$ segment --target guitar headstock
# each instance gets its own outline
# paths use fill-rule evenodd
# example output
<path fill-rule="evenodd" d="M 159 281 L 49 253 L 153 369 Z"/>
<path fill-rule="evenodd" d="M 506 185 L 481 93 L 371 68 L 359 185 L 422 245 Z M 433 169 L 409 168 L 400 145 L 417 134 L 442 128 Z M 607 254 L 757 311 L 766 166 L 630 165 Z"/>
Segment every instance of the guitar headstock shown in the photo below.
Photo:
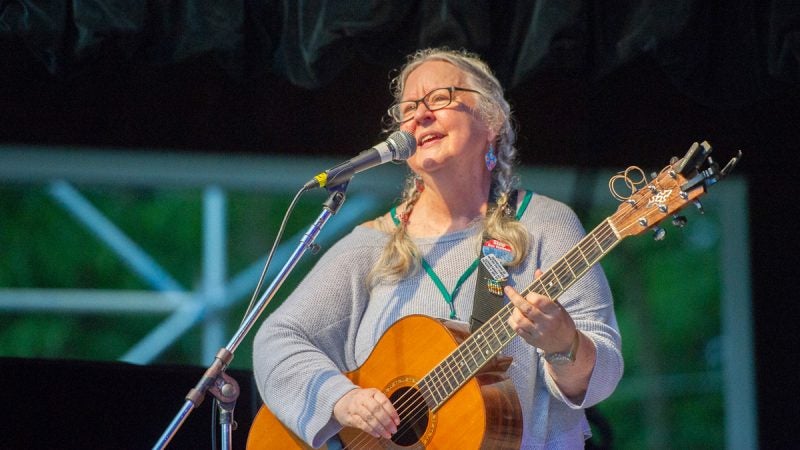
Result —
<path fill-rule="evenodd" d="M 650 229 L 656 229 L 656 239 L 663 238 L 663 231 L 657 225 L 668 216 L 672 216 L 692 202 L 699 206 L 698 198 L 706 193 L 707 187 L 713 185 L 727 175 L 741 158 L 741 151 L 721 169 L 710 157 L 711 147 L 706 141 L 700 144 L 695 142 L 682 159 L 675 158 L 648 182 L 641 169 L 633 167 L 613 177 L 609 184 L 612 194 L 622 202 L 615 213 L 608 219 L 620 238 L 641 234 Z M 621 180 L 632 190 L 630 196 L 621 196 L 615 190 L 614 183 Z M 673 223 L 681 227 L 685 222 L 685 218 L 675 217 Z M 632 179 L 638 174 L 639 181 Z"/>

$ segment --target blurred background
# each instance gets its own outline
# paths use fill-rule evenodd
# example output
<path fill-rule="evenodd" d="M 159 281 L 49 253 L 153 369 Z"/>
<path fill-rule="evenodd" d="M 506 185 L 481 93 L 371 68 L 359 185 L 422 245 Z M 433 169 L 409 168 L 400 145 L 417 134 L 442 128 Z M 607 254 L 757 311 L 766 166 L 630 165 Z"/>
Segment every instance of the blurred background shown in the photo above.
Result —
<path fill-rule="evenodd" d="M 744 157 L 732 176 L 709 189 L 702 213 L 692 206 L 685 229 L 665 225 L 667 239 L 655 242 L 648 234 L 628 239 L 602 261 L 615 296 L 627 371 L 615 394 L 590 412 L 596 432 L 590 446 L 605 448 L 785 448 L 795 440 L 785 429 L 800 420 L 795 406 L 797 357 L 791 335 L 796 314 L 791 263 L 797 243 L 793 231 L 795 184 L 790 177 L 799 147 L 800 8 L 791 2 L 730 1 L 618 2 L 563 1 L 453 2 L 227 2 L 218 5 L 186 0 L 169 2 L 0 2 L 0 332 L 0 360 L 6 388 L 1 394 L 12 429 L 0 437 L 4 448 L 65 448 L 69 437 L 82 446 L 137 448 L 152 445 L 181 405 L 184 396 L 237 329 L 284 214 L 295 191 L 313 175 L 379 142 L 393 73 L 416 48 L 444 45 L 480 53 L 503 82 L 518 123 L 521 185 L 570 204 L 590 230 L 619 205 L 608 192 L 608 178 L 632 164 L 656 172 L 695 142 L 707 140 L 722 165 L 742 149 Z M 322 250 L 357 223 L 383 213 L 396 200 L 406 168 L 387 164 L 354 177 L 345 204 L 318 237 Z M 250 383 L 250 335 L 237 350 L 230 371 L 242 385 L 235 445 L 243 449 L 248 423 L 259 402 Z M 312 192 L 301 198 L 267 279 L 271 279 L 320 212 L 325 192 Z M 188 420 L 173 445 L 180 448 L 209 447 L 210 400 Z M 273 310 L 316 260 L 309 252 L 288 279 L 265 314 Z"/>

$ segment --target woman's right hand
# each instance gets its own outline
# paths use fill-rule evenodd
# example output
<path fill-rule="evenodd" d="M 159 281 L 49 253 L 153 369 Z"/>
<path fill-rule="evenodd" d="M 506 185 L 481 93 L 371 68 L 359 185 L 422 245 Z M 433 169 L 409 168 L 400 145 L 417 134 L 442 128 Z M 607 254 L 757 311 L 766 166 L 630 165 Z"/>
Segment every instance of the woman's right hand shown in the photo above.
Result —
<path fill-rule="evenodd" d="M 399 416 L 389 399 L 380 390 L 373 388 L 356 388 L 343 396 L 334 406 L 334 417 L 343 426 L 359 429 L 377 438 L 383 437 L 390 440 L 392 434 L 396 433 L 400 420 Z"/>

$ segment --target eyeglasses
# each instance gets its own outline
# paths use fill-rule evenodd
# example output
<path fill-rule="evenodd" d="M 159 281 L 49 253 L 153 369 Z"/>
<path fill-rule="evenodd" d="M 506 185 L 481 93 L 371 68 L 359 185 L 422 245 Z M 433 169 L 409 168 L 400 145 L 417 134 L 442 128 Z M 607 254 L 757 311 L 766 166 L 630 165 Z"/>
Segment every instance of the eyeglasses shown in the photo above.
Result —
<path fill-rule="evenodd" d="M 465 91 L 483 94 L 476 90 L 452 86 L 450 87 L 433 89 L 420 99 L 400 102 L 393 105 L 387 110 L 389 115 L 396 123 L 403 123 L 412 119 L 418 107 L 419 103 L 423 103 L 429 111 L 435 111 L 443 108 L 449 105 L 453 100 L 453 95 L 455 91 Z"/>

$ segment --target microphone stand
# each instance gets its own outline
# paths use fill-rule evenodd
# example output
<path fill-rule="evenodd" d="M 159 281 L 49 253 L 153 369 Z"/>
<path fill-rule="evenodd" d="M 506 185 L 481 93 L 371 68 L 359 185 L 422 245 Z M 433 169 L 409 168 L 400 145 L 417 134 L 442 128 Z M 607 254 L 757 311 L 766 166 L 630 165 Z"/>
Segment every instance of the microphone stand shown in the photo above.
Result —
<path fill-rule="evenodd" d="M 319 246 L 313 242 L 330 217 L 338 212 L 345 200 L 347 187 L 349 183 L 349 179 L 342 183 L 325 188 L 331 193 L 323 205 L 323 211 L 301 239 L 297 247 L 273 281 L 246 316 L 239 328 L 227 345 L 219 350 L 214 360 L 195 387 L 186 395 L 184 404 L 153 447 L 153 449 L 163 449 L 172 439 L 193 410 L 201 404 L 206 392 L 211 392 L 218 401 L 220 414 L 219 423 L 221 428 L 222 450 L 230 450 L 232 445 L 232 430 L 234 430 L 233 411 L 239 392 L 238 382 L 224 372 L 233 358 L 235 351 L 277 291 L 304 254 L 309 248 L 315 253 Z"/>

